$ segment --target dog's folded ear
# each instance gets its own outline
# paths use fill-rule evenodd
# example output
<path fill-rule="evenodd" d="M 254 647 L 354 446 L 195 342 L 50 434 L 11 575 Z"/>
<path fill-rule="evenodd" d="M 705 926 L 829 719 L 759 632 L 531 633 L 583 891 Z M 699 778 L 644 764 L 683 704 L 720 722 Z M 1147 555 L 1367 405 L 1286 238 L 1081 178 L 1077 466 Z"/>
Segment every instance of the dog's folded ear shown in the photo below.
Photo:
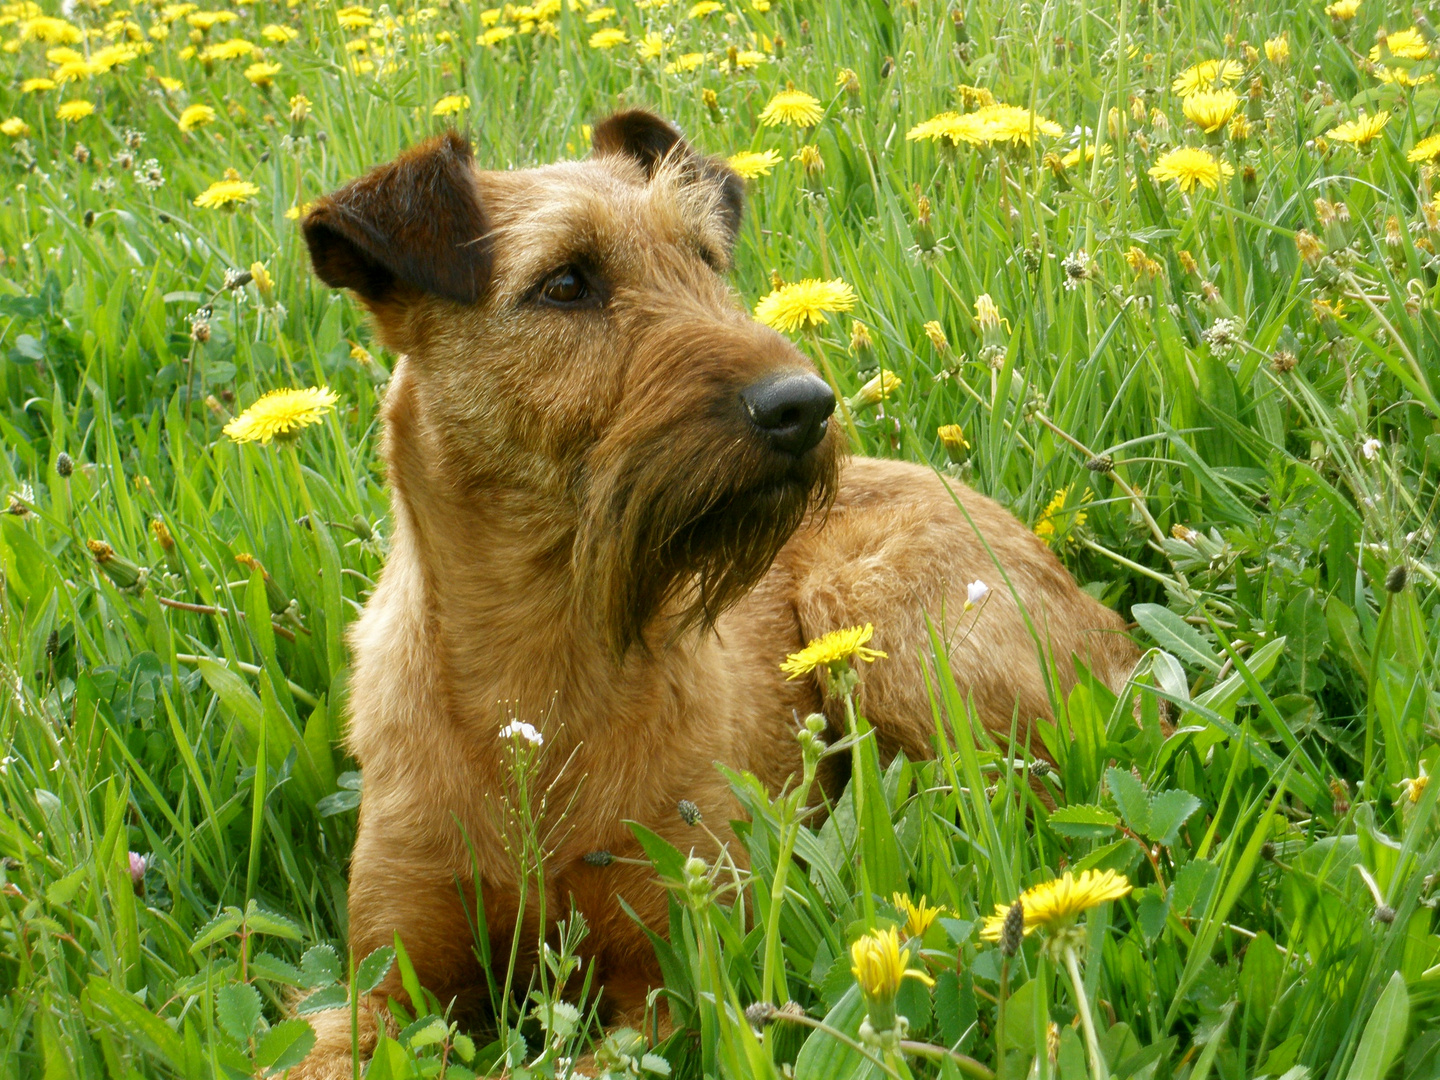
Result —
<path fill-rule="evenodd" d="M 370 305 L 385 303 L 400 289 L 409 289 L 472 305 L 481 298 L 489 279 L 491 261 L 487 218 L 480 200 L 469 142 L 452 131 L 425 142 L 316 202 L 302 224 L 316 274 L 331 287 L 351 289 Z"/>
<path fill-rule="evenodd" d="M 723 159 L 700 154 L 692 148 L 673 124 L 643 108 L 614 113 L 594 127 L 592 145 L 595 156 L 625 155 L 637 161 L 644 170 L 647 180 L 652 179 L 665 162 L 675 163 L 687 173 L 692 181 L 713 185 L 717 193 L 722 223 L 732 246 L 742 220 L 744 203 L 744 182 Z"/>

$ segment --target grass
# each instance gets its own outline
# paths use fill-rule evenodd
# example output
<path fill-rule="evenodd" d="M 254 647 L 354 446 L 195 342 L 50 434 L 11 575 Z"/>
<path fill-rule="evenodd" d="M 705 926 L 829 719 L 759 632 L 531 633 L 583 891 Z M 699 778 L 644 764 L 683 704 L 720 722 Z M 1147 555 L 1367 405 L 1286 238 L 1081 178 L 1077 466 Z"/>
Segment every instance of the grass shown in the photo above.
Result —
<path fill-rule="evenodd" d="M 1133 618 L 1146 653 L 1139 710 L 1084 681 L 1039 729 L 1056 767 L 1030 768 L 1006 747 L 960 738 L 966 709 L 942 661 L 935 665 L 936 760 L 879 765 L 868 741 L 855 746 L 859 781 L 821 828 L 739 775 L 750 871 L 733 878 L 643 836 L 658 872 L 677 885 L 668 942 L 656 937 L 678 1033 L 650 1048 L 635 1032 L 599 1038 L 598 1064 L 617 1075 L 1051 1077 L 1415 1080 L 1440 1077 L 1440 941 L 1434 915 L 1440 856 L 1437 711 L 1436 523 L 1440 349 L 1431 165 L 1406 159 L 1440 112 L 1436 83 L 1382 83 L 1367 55 L 1379 29 L 1406 21 L 1372 0 L 1347 19 L 1316 2 L 1052 4 L 729 0 L 713 14 L 619 0 L 610 16 L 560 5 L 537 25 L 522 9 L 250 3 L 206 31 L 184 9 L 81 2 L 58 27 L 27 3 L 0 7 L 4 193 L 0 211 L 0 478 L 12 511 L 0 518 L 0 656 L 7 692 L 0 707 L 0 1074 L 9 1077 L 251 1076 L 298 1060 L 309 1031 L 284 1005 L 305 987 L 310 1005 L 350 1001 L 404 956 L 345 957 L 345 875 L 361 781 L 339 748 L 346 698 L 345 632 L 383 565 L 388 522 L 374 421 L 391 365 L 355 304 L 316 283 L 288 212 L 451 122 L 470 132 L 480 161 L 503 169 L 585 153 L 585 125 L 621 103 L 656 107 L 711 153 L 776 150 L 781 161 L 751 182 L 733 284 L 752 305 L 779 278 L 845 279 L 873 345 L 854 348 L 847 316 L 798 337 L 850 396 L 883 367 L 902 381 L 883 406 L 855 409 L 862 451 L 930 463 L 998 498 L 1047 537 L 1089 589 Z M 453 1030 L 435 1002 L 381 1047 L 368 1076 L 549 1075 L 592 1040 L 582 1012 L 556 997 L 584 930 L 571 920 L 543 985 L 489 1033 Z M 1136 887 L 1065 932 L 1034 934 L 1012 958 L 978 938 L 982 918 L 1065 869 L 1116 870 Z M 906 1041 L 860 1038 L 861 1021 L 884 1010 L 857 987 L 848 948 L 867 931 L 904 923 L 894 892 L 945 907 L 904 961 L 934 980 L 904 979 L 894 1006 L 910 1021 Z M 238 446 L 220 434 L 225 420 L 269 388 L 331 386 L 341 407 L 291 447 Z M 1246 137 L 1201 135 L 1170 85 L 1187 67 L 1212 57 L 1234 61 Z M 906 139 L 922 120 L 984 104 L 977 88 L 1039 117 L 1007 146 Z M 1180 145 L 1209 148 L 1234 174 L 1186 192 L 1148 170 Z M 789 82 L 819 98 L 825 116 L 811 128 L 761 126 L 759 112 Z M 1438 67 L 1425 23 L 1412 50 L 1393 37 L 1378 67 L 1426 80 Z M 258 193 L 228 210 L 192 202 L 231 168 Z M 804 1012 L 756 1030 L 739 1014 L 780 989 Z M 235 38 L 263 48 L 272 86 L 246 79 L 259 57 L 186 55 Z M 1325 134 L 1364 111 L 1390 121 L 1363 147 Z M 81 52 L 79 78 L 47 91 L 20 87 L 67 64 L 59 45 Z M 214 120 L 182 133 L 177 121 L 193 105 L 210 105 Z M 634 47 L 648 31 L 662 35 L 664 55 L 642 60 Z M 65 123 L 60 103 L 92 101 L 94 114 Z M 591 48 L 600 27 L 623 29 L 626 44 Z M 469 101 L 446 119 L 431 111 L 447 95 Z M 101 567 L 86 541 L 105 541 L 117 556 Z M 273 288 L 236 277 L 263 262 Z M 984 294 L 1002 321 L 975 320 Z M 959 423 L 969 448 L 937 437 Z"/>

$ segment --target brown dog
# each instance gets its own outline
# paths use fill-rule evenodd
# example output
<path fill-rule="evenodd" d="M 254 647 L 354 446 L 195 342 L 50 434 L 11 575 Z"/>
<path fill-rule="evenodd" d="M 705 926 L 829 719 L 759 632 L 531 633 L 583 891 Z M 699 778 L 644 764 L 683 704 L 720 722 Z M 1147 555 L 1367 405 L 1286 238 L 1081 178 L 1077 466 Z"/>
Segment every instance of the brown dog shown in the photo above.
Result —
<path fill-rule="evenodd" d="M 653 928 L 665 927 L 666 897 L 646 868 L 588 865 L 584 854 L 640 854 L 624 822 L 634 819 L 687 850 L 696 838 L 676 813 L 678 800 L 692 800 L 721 835 L 738 807 L 714 762 L 753 772 L 774 789 L 799 770 L 795 717 L 833 707 L 814 678 L 786 681 L 779 663 L 813 637 L 868 621 L 888 658 L 865 668 L 859 698 L 885 752 L 929 756 L 934 722 L 919 658 L 930 654 L 927 615 L 953 644 L 949 662 L 984 723 L 1001 731 L 1051 712 L 1040 649 L 1065 673 L 1076 655 L 1110 685 L 1121 687 L 1136 655 L 1117 616 L 1082 593 L 1047 547 L 995 502 L 952 484 L 969 520 L 932 470 L 889 460 L 843 459 L 831 391 L 791 343 L 748 317 L 724 279 L 741 214 L 742 183 L 721 161 L 696 154 L 664 120 L 629 111 L 597 125 L 591 159 L 508 173 L 478 171 L 459 136 L 435 138 L 318 202 L 303 225 L 317 274 L 330 285 L 352 289 L 372 311 L 381 340 L 402 355 L 385 401 L 385 452 L 393 494 L 394 544 L 381 582 L 352 635 L 355 657 L 349 744 L 366 778 L 350 884 L 350 948 L 360 957 L 400 935 L 423 985 L 464 1013 L 479 1007 L 484 985 L 466 912 L 478 884 L 498 955 L 505 956 L 517 913 L 517 870 L 502 841 L 507 746 L 500 729 L 516 718 L 544 731 L 542 788 L 567 764 L 550 801 L 569 810 L 547 867 L 548 913 L 561 917 L 573 902 L 592 928 L 586 943 L 606 998 L 622 1011 L 638 1005 L 658 976 L 646 938 L 615 902 L 622 895 Z M 306 1077 L 351 1075 L 349 1015 L 321 1014 Z M 964 613 L 967 583 L 980 578 L 995 587 L 980 610 Z M 986 544 L 998 555 L 1014 592 L 1005 586 Z M 379 995 L 404 993 L 393 979 Z"/>

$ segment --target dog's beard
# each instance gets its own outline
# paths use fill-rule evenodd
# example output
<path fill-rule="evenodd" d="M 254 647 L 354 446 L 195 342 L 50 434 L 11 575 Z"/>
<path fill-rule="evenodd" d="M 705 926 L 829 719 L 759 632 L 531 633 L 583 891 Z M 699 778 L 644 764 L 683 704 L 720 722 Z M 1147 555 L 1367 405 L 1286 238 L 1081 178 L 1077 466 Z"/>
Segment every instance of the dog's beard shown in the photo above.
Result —
<path fill-rule="evenodd" d="M 799 461 L 785 460 L 751 445 L 748 437 L 718 451 L 714 446 L 694 446 L 677 456 L 674 438 L 657 438 L 634 446 L 588 475 L 582 497 L 582 523 L 575 549 L 578 595 L 619 658 L 634 645 L 646 646 L 652 622 L 668 643 L 693 628 L 711 629 L 721 614 L 757 584 L 789 538 L 811 513 L 823 512 L 833 498 L 840 459 L 834 434 Z"/>

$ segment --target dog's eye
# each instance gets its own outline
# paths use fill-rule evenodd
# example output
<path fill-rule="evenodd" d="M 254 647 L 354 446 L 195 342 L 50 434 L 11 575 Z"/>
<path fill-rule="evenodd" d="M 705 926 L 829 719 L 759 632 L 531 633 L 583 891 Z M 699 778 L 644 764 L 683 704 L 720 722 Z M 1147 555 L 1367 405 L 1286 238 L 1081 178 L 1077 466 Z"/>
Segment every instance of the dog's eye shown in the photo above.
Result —
<path fill-rule="evenodd" d="M 572 305 L 588 299 L 590 295 L 590 289 L 584 276 L 577 268 L 570 266 L 551 276 L 540 289 L 540 295 L 545 301 L 560 305 Z"/>

